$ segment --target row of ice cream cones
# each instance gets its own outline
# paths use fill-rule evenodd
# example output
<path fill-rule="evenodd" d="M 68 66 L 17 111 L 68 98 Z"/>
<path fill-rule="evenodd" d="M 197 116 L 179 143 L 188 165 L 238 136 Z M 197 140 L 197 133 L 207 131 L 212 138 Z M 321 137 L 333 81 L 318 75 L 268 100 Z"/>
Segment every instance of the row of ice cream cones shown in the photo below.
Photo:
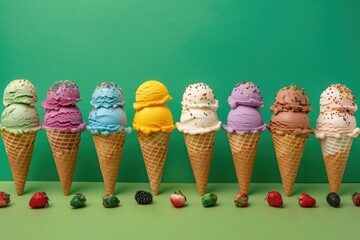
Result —
<path fill-rule="evenodd" d="M 49 141 L 64 194 L 69 195 L 71 191 L 71 186 L 79 147 L 81 132 L 69 132 L 47 131 Z M 291 196 L 306 141 L 308 136 L 296 137 L 298 136 L 272 134 L 276 155 L 284 189 L 287 196 Z M 3 131 L 2 134 L 16 189 L 17 194 L 21 195 L 23 193 L 30 164 L 36 136 L 35 132 L 20 135 L 16 135 Z M 94 142 L 107 194 L 113 194 L 116 184 L 126 135 L 124 131 L 109 136 L 93 135 Z M 260 137 L 260 133 L 244 134 L 228 133 L 228 137 L 239 186 L 241 192 L 248 193 Z M 166 158 L 170 134 L 160 132 L 148 135 L 139 132 L 138 136 L 145 163 L 149 181 L 153 194 L 157 195 L 159 191 Z M 208 134 L 193 135 L 185 134 L 184 138 L 199 194 L 202 195 L 206 193 L 209 174 L 214 146 L 215 131 Z M 331 192 L 339 192 L 342 179 L 351 147 L 352 138 L 329 138 L 321 140 L 321 144 Z"/>
<path fill-rule="evenodd" d="M 263 123 L 259 108 L 263 107 L 262 97 L 257 86 L 251 82 L 244 82 L 236 85 L 228 101 L 231 108 L 228 117 L 228 125 L 222 125 L 216 114 L 218 103 L 212 89 L 204 83 L 196 83 L 188 86 L 183 95 L 181 120 L 174 126 L 170 110 L 164 103 L 172 99 L 165 86 L 158 81 L 152 80 L 144 83 L 138 88 L 134 105 L 136 111 L 132 128 L 136 130 L 153 194 L 158 195 L 168 149 L 170 134 L 176 127 L 183 135 L 199 194 L 204 195 L 206 191 L 214 146 L 215 133 L 222 127 L 227 132 L 240 189 L 244 193 L 248 193 L 261 132 L 268 128 L 271 132 L 281 177 L 286 195 L 291 195 L 307 138 L 312 132 L 307 115 L 311 109 L 307 96 L 302 89 L 295 86 L 284 87 L 277 93 L 275 103 L 270 108 L 273 113 L 269 127 Z M 49 89 L 46 100 L 41 104 L 45 110 L 43 128 L 46 132 L 52 151 L 61 184 L 65 195 L 70 195 L 72 181 L 82 132 L 85 128 L 80 112 L 75 103 L 81 99 L 76 85 L 67 80 L 57 82 Z M 127 126 L 126 114 L 123 110 L 125 103 L 122 92 L 113 82 L 103 82 L 94 91 L 91 103 L 94 107 L 89 116 L 89 123 L 86 127 L 92 134 L 107 194 L 113 194 L 116 185 L 126 134 L 131 131 Z M 336 101 L 332 102 L 325 99 L 321 106 L 325 109 L 319 117 L 319 126 L 315 134 L 320 140 L 331 191 L 338 193 L 353 139 L 360 131 L 351 121 L 355 121 L 352 112 L 358 110 L 348 89 L 339 84 L 329 89 L 336 88 L 340 97 L 345 99 L 346 106 Z M 4 123 L 1 129 L 16 188 L 19 195 L 23 193 L 37 132 L 40 128 L 38 115 L 33 105 L 37 100 L 37 96 L 31 83 L 26 80 L 17 80 L 8 85 L 3 97 L 9 112 L 25 110 L 34 113 L 29 124 L 28 131 L 21 130 L 20 134 L 9 132 Z M 340 126 L 334 134 L 331 123 L 327 122 L 328 115 L 335 115 L 346 120 L 347 127 Z M 30 119 L 29 116 L 19 114 L 19 117 Z"/>

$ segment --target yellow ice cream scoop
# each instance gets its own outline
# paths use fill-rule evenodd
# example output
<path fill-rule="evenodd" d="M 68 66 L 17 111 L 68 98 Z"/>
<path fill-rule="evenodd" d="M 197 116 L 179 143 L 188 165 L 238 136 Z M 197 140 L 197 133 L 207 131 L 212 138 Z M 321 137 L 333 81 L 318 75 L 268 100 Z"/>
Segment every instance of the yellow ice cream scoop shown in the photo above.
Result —
<path fill-rule="evenodd" d="M 135 110 L 139 110 L 145 107 L 152 106 L 160 105 L 167 101 L 171 100 L 172 98 L 169 94 L 167 89 L 165 85 L 158 81 L 154 80 L 150 80 L 145 82 L 139 86 L 136 92 L 136 101 L 133 105 L 133 106 Z"/>
<path fill-rule="evenodd" d="M 156 106 L 143 108 L 135 113 L 133 124 L 133 128 L 137 131 L 144 132 L 142 133 L 149 134 L 152 132 L 159 132 L 157 131 L 169 132 L 173 131 L 175 128 L 173 121 L 172 115 L 170 109 L 165 105 L 160 105 Z"/>

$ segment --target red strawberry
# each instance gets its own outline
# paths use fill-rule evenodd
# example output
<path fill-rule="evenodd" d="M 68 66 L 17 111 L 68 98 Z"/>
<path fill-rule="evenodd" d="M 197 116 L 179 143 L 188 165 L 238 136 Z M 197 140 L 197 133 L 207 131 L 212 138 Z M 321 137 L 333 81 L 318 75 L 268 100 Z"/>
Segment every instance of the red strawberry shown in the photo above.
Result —
<path fill-rule="evenodd" d="M 10 195 L 4 192 L 0 192 L 0 207 L 6 207 L 10 202 Z"/>
<path fill-rule="evenodd" d="M 302 193 L 298 199 L 298 202 L 301 207 L 314 207 L 316 203 L 316 200 L 314 198 L 307 194 L 306 193 Z"/>
<path fill-rule="evenodd" d="M 183 207 L 185 205 L 186 199 L 185 195 L 179 190 L 178 192 L 175 191 L 174 193 L 170 195 L 170 200 L 174 207 L 179 208 Z"/>
<path fill-rule="evenodd" d="M 283 203 L 282 197 L 280 193 L 276 191 L 271 191 L 273 192 L 268 192 L 266 199 L 269 205 L 275 207 L 280 207 L 284 204 Z"/>
<path fill-rule="evenodd" d="M 29 206 L 32 208 L 43 208 L 47 206 L 48 206 L 48 197 L 45 192 L 36 192 L 32 197 L 29 202 Z"/>
<path fill-rule="evenodd" d="M 360 206 L 360 192 L 355 192 L 352 197 L 353 202 L 356 206 Z"/>
<path fill-rule="evenodd" d="M 248 204 L 248 195 L 246 193 L 240 192 L 235 195 L 235 202 L 234 200 L 235 206 L 240 207 L 246 207 Z"/>

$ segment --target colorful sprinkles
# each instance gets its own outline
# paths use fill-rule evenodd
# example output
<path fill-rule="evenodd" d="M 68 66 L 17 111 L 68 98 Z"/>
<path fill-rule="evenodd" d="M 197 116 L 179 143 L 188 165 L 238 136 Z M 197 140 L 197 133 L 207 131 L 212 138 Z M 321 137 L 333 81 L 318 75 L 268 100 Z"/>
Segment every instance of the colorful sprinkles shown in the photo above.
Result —
<path fill-rule="evenodd" d="M 350 101 L 351 106 L 355 106 L 355 97 L 351 92 L 349 88 L 344 85 L 340 84 L 334 84 L 332 85 L 323 91 L 326 92 L 326 96 L 322 96 L 322 97 L 326 97 L 328 101 L 331 101 L 336 104 L 342 107 L 348 107 L 343 105 L 344 102 L 349 103 Z M 322 104 L 320 107 L 324 107 Z M 328 108 L 330 107 L 328 106 L 327 106 Z"/>
<path fill-rule="evenodd" d="M 287 91 L 288 96 L 292 97 L 293 102 L 296 102 L 303 106 L 308 105 L 310 105 L 309 100 L 309 99 L 303 88 L 299 87 L 295 85 L 292 85 L 284 87 L 279 91 Z"/>
<path fill-rule="evenodd" d="M 352 122 L 354 114 L 353 113 L 357 108 L 355 102 L 355 96 L 351 92 L 349 88 L 344 85 L 340 84 L 333 84 L 325 89 L 321 95 L 320 100 L 320 114 L 323 118 L 325 120 L 339 119 L 343 121 L 347 126 L 350 126 Z"/>
<path fill-rule="evenodd" d="M 243 95 L 250 96 L 255 94 L 260 96 L 261 100 L 262 100 L 261 92 L 260 91 L 257 85 L 250 81 L 246 82 L 245 81 L 237 84 L 236 85 L 234 89 L 235 92 L 240 91 L 240 94 Z"/>
<path fill-rule="evenodd" d="M 33 90 L 34 93 L 35 91 L 35 89 L 33 85 L 29 80 L 25 79 L 15 79 L 17 80 L 13 80 L 9 85 L 9 87 L 15 87 L 15 90 L 22 88 L 25 88 L 23 87 Z"/>
<path fill-rule="evenodd" d="M 283 87 L 279 90 L 275 97 L 275 102 L 270 108 L 270 109 L 274 114 L 278 114 L 279 112 L 286 111 L 300 112 L 307 113 L 311 111 L 311 109 L 309 99 L 303 88 L 301 88 L 295 85 L 291 85 Z"/>
<path fill-rule="evenodd" d="M 58 95 L 63 93 L 64 92 L 70 91 L 74 89 L 76 89 L 77 91 L 78 88 L 76 84 L 68 80 L 61 80 L 56 82 L 49 88 L 48 93 L 48 95 Z"/>
<path fill-rule="evenodd" d="M 193 105 L 202 104 L 202 102 L 207 102 L 206 104 L 210 106 L 211 105 L 216 104 L 216 98 L 214 94 L 214 91 L 206 84 L 202 82 L 198 83 L 195 83 L 188 86 L 185 91 L 182 99 Z"/>
<path fill-rule="evenodd" d="M 121 94 L 122 93 L 122 89 L 121 88 L 117 88 L 117 84 L 113 82 L 103 82 L 97 86 L 98 91 L 99 90 L 102 89 L 108 89 L 114 92 L 118 90 L 120 90 Z"/>

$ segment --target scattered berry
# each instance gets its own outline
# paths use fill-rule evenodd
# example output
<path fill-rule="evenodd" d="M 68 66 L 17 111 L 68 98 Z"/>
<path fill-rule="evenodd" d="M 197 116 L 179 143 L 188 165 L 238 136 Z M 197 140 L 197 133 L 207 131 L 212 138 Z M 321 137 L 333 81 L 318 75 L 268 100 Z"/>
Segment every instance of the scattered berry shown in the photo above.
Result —
<path fill-rule="evenodd" d="M 86 200 L 85 195 L 81 194 L 82 193 L 77 193 L 72 199 L 70 202 L 70 204 L 73 208 L 77 209 L 75 208 L 80 208 L 85 206 L 85 204 Z"/>
<path fill-rule="evenodd" d="M 43 208 L 48 206 L 49 205 L 48 200 L 49 202 L 49 199 L 45 192 L 36 192 L 32 197 L 29 202 L 29 206 L 32 208 Z"/>
<path fill-rule="evenodd" d="M 268 192 L 266 199 L 269 205 L 275 207 L 280 207 L 284 204 L 283 203 L 282 197 L 280 193 L 276 191 L 270 191 L 272 192 Z"/>
<path fill-rule="evenodd" d="M 327 199 L 328 204 L 333 207 L 337 207 L 336 208 L 340 206 L 341 200 L 338 194 L 334 192 L 330 192 L 327 196 L 326 201 Z"/>
<path fill-rule="evenodd" d="M 153 199 L 153 197 L 151 193 L 143 190 L 138 190 L 135 195 L 135 197 L 134 197 L 137 203 L 140 204 L 145 205 L 143 204 L 148 204 L 152 203 Z"/>
<path fill-rule="evenodd" d="M 360 206 L 360 192 L 355 192 L 352 196 L 353 203 L 357 206 Z"/>
<path fill-rule="evenodd" d="M 179 208 L 183 207 L 185 205 L 186 199 L 185 195 L 179 190 L 178 192 L 175 191 L 174 193 L 170 195 L 170 201 L 173 205 L 174 207 Z"/>
<path fill-rule="evenodd" d="M 0 192 L 0 207 L 6 207 L 10 202 L 10 195 L 4 192 Z"/>
<path fill-rule="evenodd" d="M 236 207 L 246 207 L 248 204 L 248 195 L 246 193 L 240 192 L 235 195 L 235 200 L 234 202 Z"/>
<path fill-rule="evenodd" d="M 210 207 L 215 206 L 218 199 L 216 194 L 212 193 L 205 193 L 207 194 L 203 195 L 202 200 L 202 205 L 205 207 Z"/>
<path fill-rule="evenodd" d="M 102 197 L 103 201 L 103 206 L 106 208 L 113 208 L 118 206 L 120 202 L 120 201 L 115 195 L 107 194 Z"/>
<path fill-rule="evenodd" d="M 298 202 L 301 207 L 303 207 L 310 208 L 315 206 L 316 202 L 316 200 L 312 197 L 309 195 L 305 193 L 302 193 L 298 199 Z"/>

